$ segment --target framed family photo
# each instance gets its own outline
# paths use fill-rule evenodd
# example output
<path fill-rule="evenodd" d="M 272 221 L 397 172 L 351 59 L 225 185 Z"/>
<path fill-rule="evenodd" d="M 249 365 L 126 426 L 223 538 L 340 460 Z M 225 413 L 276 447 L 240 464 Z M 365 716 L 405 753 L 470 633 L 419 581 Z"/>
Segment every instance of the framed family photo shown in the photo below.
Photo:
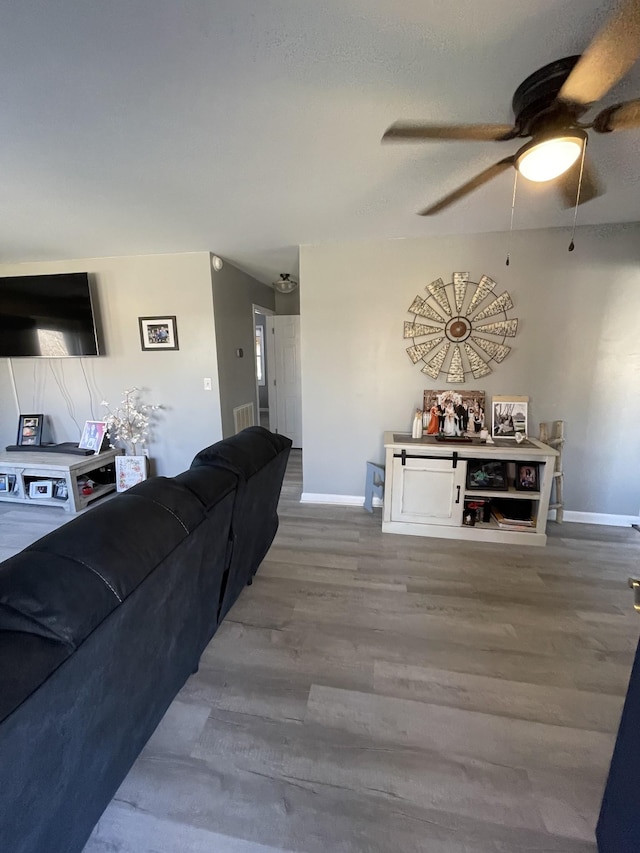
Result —
<path fill-rule="evenodd" d="M 492 398 L 492 438 L 500 438 L 515 439 L 517 434 L 526 437 L 528 430 L 528 396 L 518 396 L 506 397 L 498 396 Z"/>
<path fill-rule="evenodd" d="M 53 481 L 53 492 L 52 497 L 59 500 L 68 500 L 68 488 L 66 480 L 62 479 L 58 479 Z"/>
<path fill-rule="evenodd" d="M 94 453 L 99 453 L 103 445 L 106 429 L 106 423 L 101 421 L 86 421 L 81 438 L 78 447 L 82 449 L 94 450 Z"/>
<path fill-rule="evenodd" d="M 470 490 L 506 490 L 508 486 L 506 462 L 499 460 L 469 460 L 467 464 L 467 488 Z"/>
<path fill-rule="evenodd" d="M 176 316 L 165 316 L 163 317 L 138 317 L 139 323 L 141 342 L 141 347 L 143 351 L 159 350 L 179 350 L 178 342 Z"/>
<path fill-rule="evenodd" d="M 16 444 L 22 446 L 41 446 L 43 423 L 43 414 L 21 414 L 19 417 L 19 423 L 17 440 Z"/>
<path fill-rule="evenodd" d="M 49 480 L 35 480 L 30 482 L 29 487 L 29 497 L 33 499 L 49 499 L 52 497 L 53 489 L 53 481 Z"/>
<path fill-rule="evenodd" d="M 539 491 L 539 469 L 537 463 L 516 463 L 516 470 L 515 489 L 521 491 Z"/>
<path fill-rule="evenodd" d="M 424 429 L 425 435 L 440 435 L 452 437 L 457 436 L 478 437 L 485 426 L 485 392 L 478 390 L 465 390 L 455 391 L 451 389 L 439 390 L 425 389 L 423 395 Z"/>

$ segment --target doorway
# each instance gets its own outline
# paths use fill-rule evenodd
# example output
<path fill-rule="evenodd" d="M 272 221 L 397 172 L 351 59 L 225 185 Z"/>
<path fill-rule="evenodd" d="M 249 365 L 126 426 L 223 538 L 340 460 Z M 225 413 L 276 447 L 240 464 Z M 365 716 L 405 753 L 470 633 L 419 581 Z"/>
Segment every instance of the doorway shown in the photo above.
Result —
<path fill-rule="evenodd" d="M 300 315 L 277 315 L 269 318 L 268 324 L 273 324 L 274 334 L 267 336 L 273 340 L 273 355 L 271 361 L 274 384 L 270 383 L 272 394 L 270 399 L 275 398 L 275 408 L 271 410 L 272 431 L 281 433 L 291 438 L 294 448 L 302 448 L 301 379 L 300 338 Z"/>
<path fill-rule="evenodd" d="M 253 304 L 252 306 L 254 337 L 254 359 L 256 382 L 256 415 L 255 422 L 259 425 L 272 431 L 274 426 L 272 412 L 275 406 L 275 400 L 271 399 L 274 395 L 274 389 L 272 373 L 273 363 L 272 347 L 268 345 L 269 338 L 272 334 L 269 328 L 274 313 L 271 309 Z"/>

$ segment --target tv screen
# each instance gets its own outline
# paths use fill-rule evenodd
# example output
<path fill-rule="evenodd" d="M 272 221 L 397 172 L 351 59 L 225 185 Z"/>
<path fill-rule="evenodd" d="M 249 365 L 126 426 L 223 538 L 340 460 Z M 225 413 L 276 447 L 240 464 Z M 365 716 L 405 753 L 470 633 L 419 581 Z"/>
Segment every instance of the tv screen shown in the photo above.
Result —
<path fill-rule="evenodd" d="M 5 277 L 0 277 L 0 357 L 53 357 L 94 356 L 99 354 L 88 273 L 66 273 L 59 274 Z"/>

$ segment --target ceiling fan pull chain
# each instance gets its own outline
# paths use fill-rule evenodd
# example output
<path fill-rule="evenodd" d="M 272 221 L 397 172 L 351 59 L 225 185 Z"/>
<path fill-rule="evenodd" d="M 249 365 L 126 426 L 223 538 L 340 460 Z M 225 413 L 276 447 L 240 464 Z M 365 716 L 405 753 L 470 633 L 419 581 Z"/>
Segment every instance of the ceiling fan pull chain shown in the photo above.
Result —
<path fill-rule="evenodd" d="M 512 199 L 511 214 L 510 228 L 509 237 L 509 246 L 510 248 L 513 228 L 516 195 L 518 174 L 518 170 L 516 168 L 514 171 L 514 183 Z M 510 266 L 510 253 L 508 248 L 506 260 L 506 266 Z"/>
<path fill-rule="evenodd" d="M 568 249 L 569 252 L 573 252 L 575 248 L 574 239 L 576 226 L 577 216 L 582 184 L 586 149 L 586 140 L 582 146 L 582 152 L 579 175 L 577 192 L 576 203 L 574 211 L 574 218 L 571 239 Z"/>

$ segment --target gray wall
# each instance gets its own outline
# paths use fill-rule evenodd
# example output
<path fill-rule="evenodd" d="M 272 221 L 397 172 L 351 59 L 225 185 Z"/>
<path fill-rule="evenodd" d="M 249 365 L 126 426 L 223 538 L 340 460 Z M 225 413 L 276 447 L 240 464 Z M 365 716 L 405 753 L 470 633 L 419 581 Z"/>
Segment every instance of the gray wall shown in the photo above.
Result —
<path fill-rule="evenodd" d="M 105 410 L 99 405 L 104 398 L 117 406 L 126 388 L 137 387 L 144 390 L 143 401 L 163 405 L 149 449 L 156 474 L 175 475 L 186 468 L 197 450 L 222 437 L 209 252 L 200 253 L 72 260 L 63 262 L 0 265 L 0 275 L 42 274 L 69 271 L 89 271 L 94 279 L 104 330 L 106 355 L 92 358 L 42 359 L 12 358 L 19 402 L 16 408 L 10 380 L 9 359 L 0 359 L 0 446 L 15 443 L 19 413 L 42 412 L 50 417 L 55 441 L 78 441 L 85 419 L 103 419 Z M 141 352 L 138 317 L 177 315 L 179 351 Z M 203 390 L 203 377 L 212 377 L 213 390 L 207 393 Z"/>
<path fill-rule="evenodd" d="M 484 272 L 498 282 L 497 292 L 510 291 L 520 324 L 511 355 L 486 378 L 463 386 L 484 389 L 489 397 L 499 394 L 530 395 L 530 422 L 536 435 L 538 422 L 564 418 L 567 437 L 565 452 L 566 508 L 572 511 L 637 516 L 640 509 L 640 444 L 637 433 L 640 422 L 640 334 L 640 224 L 578 228 L 575 252 L 567 252 L 570 235 L 565 229 L 514 232 L 512 238 L 503 233 L 448 238 L 374 241 L 301 247 L 301 284 L 304 477 L 304 493 L 363 495 L 366 460 L 383 461 L 382 433 L 385 429 L 408 430 L 424 388 L 448 387 L 445 380 L 431 381 L 407 357 L 401 329 L 415 294 L 425 295 L 424 285 L 439 277 L 450 282 L 452 271 L 469 271 L 476 282 Z M 511 266 L 505 267 L 506 247 L 510 246 Z"/>
<path fill-rule="evenodd" d="M 296 290 L 291 293 L 283 294 L 276 291 L 275 294 L 275 310 L 278 315 L 300 315 L 300 289 L 296 287 Z"/>
<path fill-rule="evenodd" d="M 215 307 L 215 319 L 222 427 L 224 438 L 234 434 L 233 408 L 249 402 L 256 404 L 256 381 L 255 377 L 252 303 L 274 310 L 275 303 L 273 290 L 225 261 L 221 271 L 213 271 L 213 295 Z M 239 347 L 245 352 L 241 359 L 235 355 Z"/>

